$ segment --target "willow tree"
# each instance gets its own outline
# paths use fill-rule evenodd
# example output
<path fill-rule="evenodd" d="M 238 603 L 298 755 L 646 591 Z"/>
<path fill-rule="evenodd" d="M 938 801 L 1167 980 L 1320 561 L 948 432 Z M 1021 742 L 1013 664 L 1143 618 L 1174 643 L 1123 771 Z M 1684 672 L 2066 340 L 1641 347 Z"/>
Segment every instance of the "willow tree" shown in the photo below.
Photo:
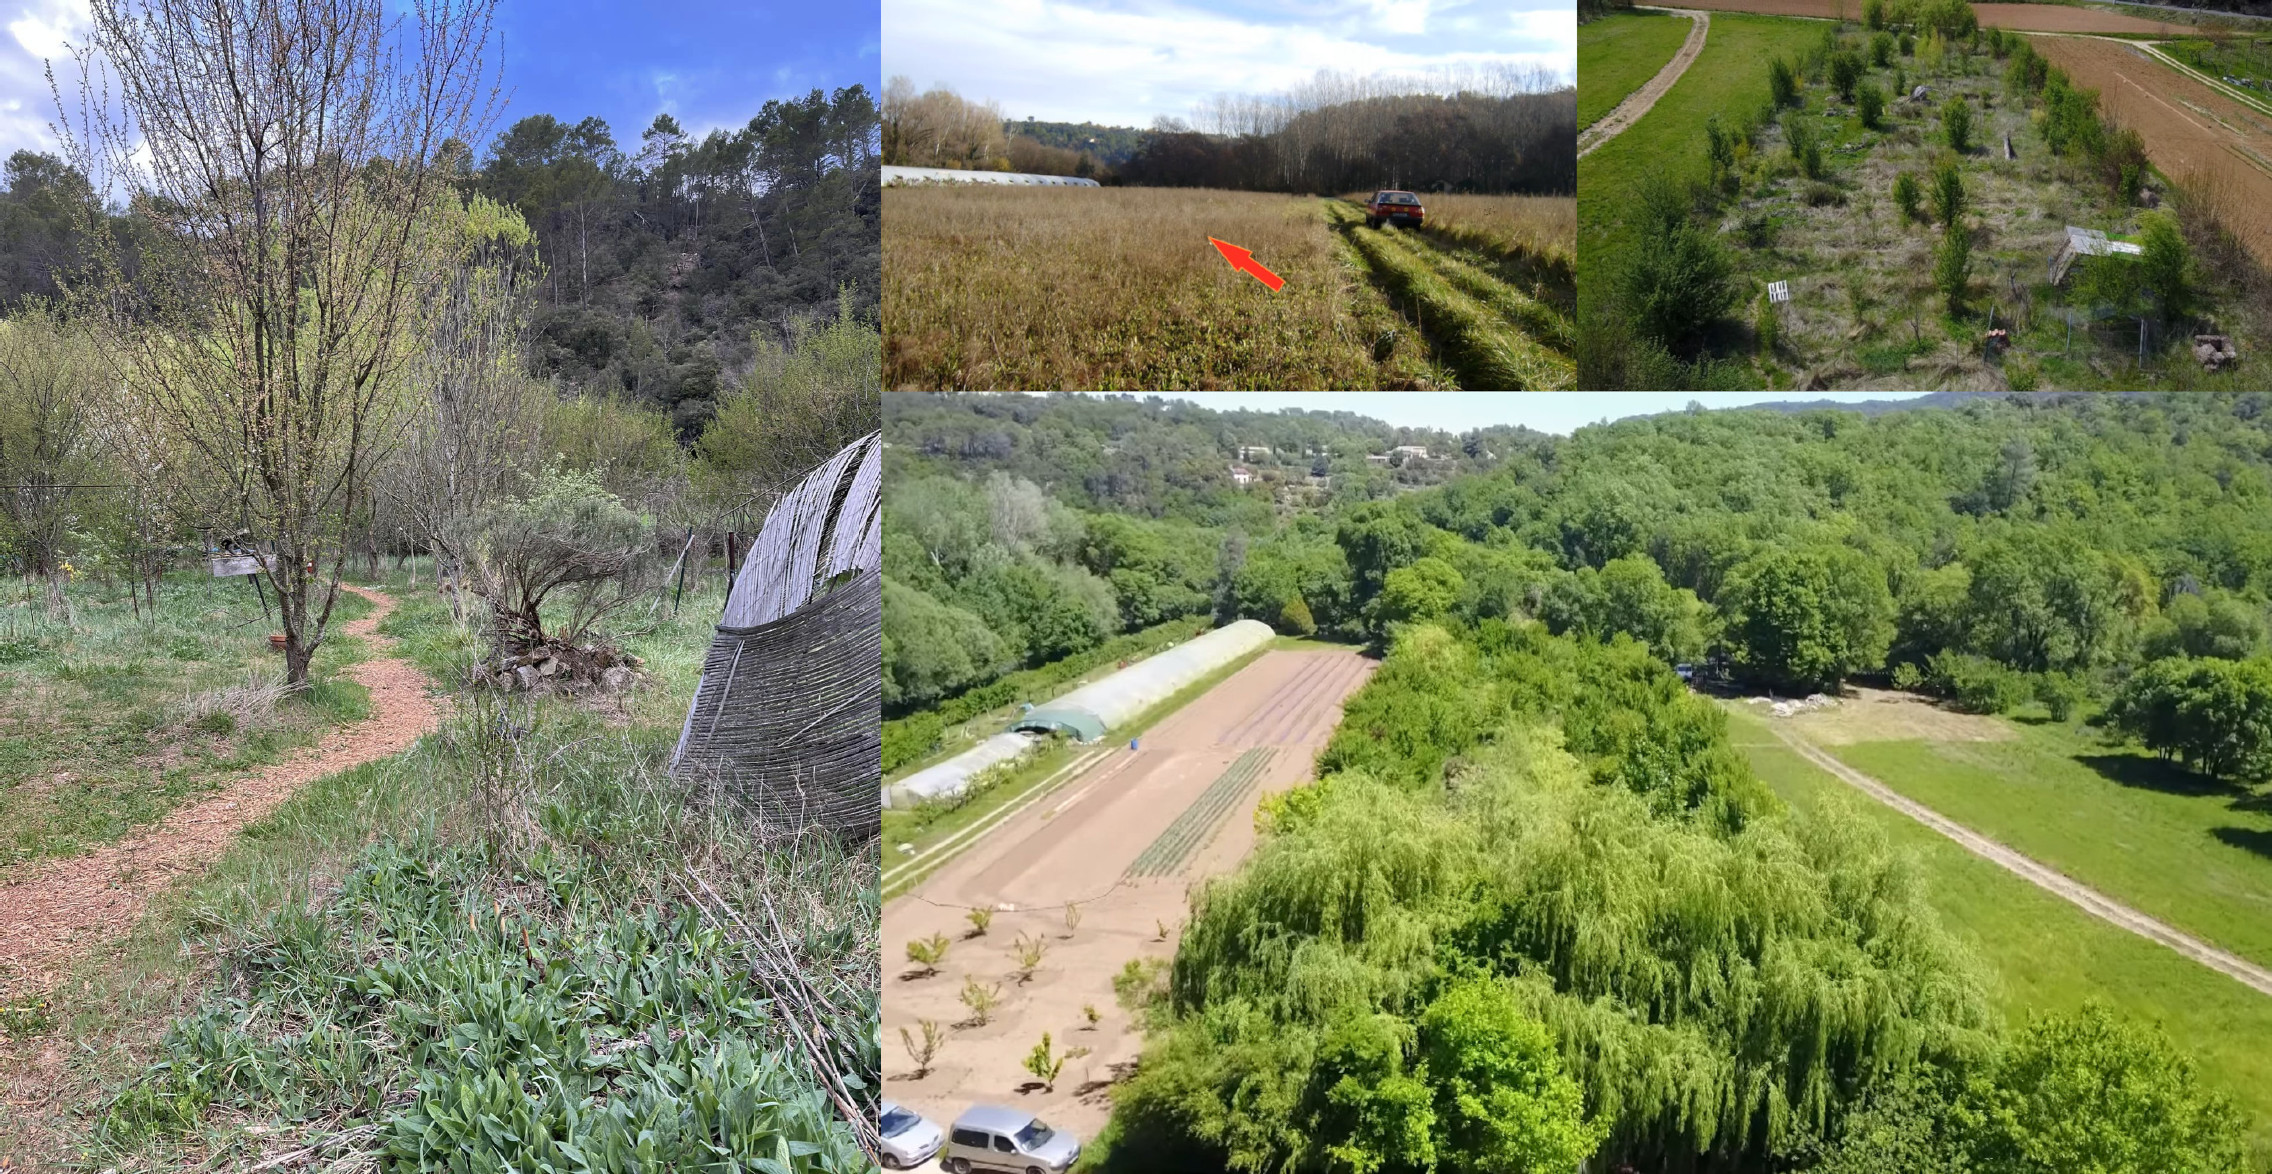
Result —
<path fill-rule="evenodd" d="M 452 166 L 485 129 L 499 96 L 486 58 L 495 0 L 414 0 L 397 16 L 377 0 L 93 0 L 91 41 L 72 50 L 80 77 L 75 111 L 55 87 L 67 157 L 129 208 L 136 231 L 121 235 L 84 225 L 96 255 L 69 294 L 108 337 L 102 350 L 131 394 L 149 398 L 167 427 L 220 472 L 241 524 L 268 553 L 266 572 L 281 599 L 288 681 L 301 686 L 326 632 L 347 553 L 346 528 L 367 506 L 375 464 L 400 427 L 400 380 L 446 290 L 455 252 L 449 220 Z"/>

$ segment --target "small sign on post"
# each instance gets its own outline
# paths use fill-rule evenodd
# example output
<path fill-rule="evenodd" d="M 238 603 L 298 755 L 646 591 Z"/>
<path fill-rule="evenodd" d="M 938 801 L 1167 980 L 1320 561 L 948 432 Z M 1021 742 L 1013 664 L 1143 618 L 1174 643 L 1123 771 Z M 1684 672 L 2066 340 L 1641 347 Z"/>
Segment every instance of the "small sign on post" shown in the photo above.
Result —
<path fill-rule="evenodd" d="M 211 561 L 213 577 L 231 577 L 257 575 L 261 569 L 260 560 L 255 555 L 241 555 L 237 556 L 216 556 Z"/>
<path fill-rule="evenodd" d="M 1790 301 L 1788 281 L 1776 281 L 1770 283 L 1768 287 L 1768 294 L 1770 303 L 1786 303 Z"/>

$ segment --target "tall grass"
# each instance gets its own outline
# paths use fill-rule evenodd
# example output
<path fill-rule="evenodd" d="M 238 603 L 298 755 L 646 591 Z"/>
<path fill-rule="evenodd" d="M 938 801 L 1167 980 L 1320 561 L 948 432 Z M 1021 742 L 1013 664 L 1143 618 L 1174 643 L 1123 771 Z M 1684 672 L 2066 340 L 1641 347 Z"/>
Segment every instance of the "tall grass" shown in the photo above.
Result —
<path fill-rule="evenodd" d="M 1567 309 L 1574 298 L 1578 200 L 1571 196 L 1476 195 L 1433 194 L 1426 197 L 1426 235 L 1535 267 L 1548 289 L 1533 294 L 1558 302 Z"/>
<path fill-rule="evenodd" d="M 1197 189 L 1029 189 L 980 186 L 893 188 L 885 192 L 885 383 L 900 389 L 1313 389 L 1442 386 L 1447 380 L 1379 295 L 1342 259 L 1317 198 Z M 1277 292 L 1229 266 L 1208 241 L 1211 236 L 1247 249 L 1286 282 Z"/>

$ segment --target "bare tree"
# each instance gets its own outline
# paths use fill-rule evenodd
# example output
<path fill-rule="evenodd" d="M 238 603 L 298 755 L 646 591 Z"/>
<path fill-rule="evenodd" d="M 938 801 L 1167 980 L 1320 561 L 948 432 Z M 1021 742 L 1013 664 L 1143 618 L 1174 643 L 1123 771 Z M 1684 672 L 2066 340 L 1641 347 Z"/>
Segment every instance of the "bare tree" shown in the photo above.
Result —
<path fill-rule="evenodd" d="M 401 444 L 379 476 L 380 498 L 397 513 L 418 544 L 459 563 L 465 552 L 455 547 L 456 522 L 520 489 L 536 470 L 544 389 L 525 373 L 522 354 L 524 297 L 533 284 L 533 236 L 516 212 L 476 196 L 463 219 L 461 254 L 446 279 L 425 336 L 426 345 L 404 375 L 411 394 Z M 462 611 L 453 592 L 453 609 Z"/>
<path fill-rule="evenodd" d="M 124 197 L 140 229 L 131 264 L 117 235 L 86 224 L 96 255 L 72 299 L 109 337 L 102 351 L 131 392 L 152 399 L 168 427 L 226 477 L 281 601 L 288 683 L 302 685 L 326 631 L 350 544 L 345 530 L 364 510 L 374 464 L 400 424 L 401 378 L 452 265 L 450 167 L 485 129 L 499 96 L 486 56 L 495 0 L 411 0 L 402 16 L 389 16 L 380 0 L 92 0 L 93 43 L 72 50 L 80 76 L 75 113 L 51 78 L 67 157 L 103 189 Z"/>
<path fill-rule="evenodd" d="M 30 573 L 44 582 L 50 615 L 65 615 L 62 564 L 65 544 L 78 521 L 81 504 L 92 488 L 87 481 L 99 475 L 93 424 L 85 380 L 91 368 L 83 343 L 42 308 L 0 326 L 0 518 L 14 534 Z"/>

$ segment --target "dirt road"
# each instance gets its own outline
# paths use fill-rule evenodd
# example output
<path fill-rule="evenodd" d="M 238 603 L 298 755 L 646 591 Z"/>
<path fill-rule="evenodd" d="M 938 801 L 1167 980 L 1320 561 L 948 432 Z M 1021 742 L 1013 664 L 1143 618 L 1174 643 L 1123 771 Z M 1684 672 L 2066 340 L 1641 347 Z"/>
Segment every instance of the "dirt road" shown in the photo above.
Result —
<path fill-rule="evenodd" d="M 379 605 L 368 617 L 344 624 L 343 631 L 363 638 L 372 656 L 345 672 L 370 690 L 370 718 L 325 736 L 316 748 L 257 772 L 172 813 L 156 827 L 82 856 L 48 862 L 0 891 L 0 997 L 50 989 L 72 956 L 122 933 L 137 920 L 151 897 L 183 875 L 195 873 L 223 853 L 243 826 L 268 814 L 309 781 L 400 751 L 435 724 L 436 707 L 422 674 L 410 663 L 387 655 L 394 642 L 374 631 L 394 605 L 384 593 L 343 583 L 341 587 Z"/>
<path fill-rule="evenodd" d="M 1673 86 L 1704 48 L 1709 30 L 1709 13 L 1691 9 L 1656 9 L 1692 19 L 1692 27 L 1682 45 L 1671 60 L 1641 88 L 1629 95 L 1606 115 L 1580 134 L 1579 153 L 1582 157 L 1611 139 L 1645 115 L 1658 99 Z"/>
<path fill-rule="evenodd" d="M 1775 736 L 1808 761 L 1864 793 L 1953 840 L 1967 850 L 2064 899 L 2103 920 L 2165 946 L 2268 995 L 2272 995 L 2272 972 L 2139 912 L 2004 845 L 1974 831 L 1905 796 L 1877 780 L 1854 769 L 1785 728 L 1781 722 L 1766 723 Z"/>
<path fill-rule="evenodd" d="M 2056 4 L 2018 3 L 1976 3 L 1972 5 L 1981 26 L 2021 31 L 2100 33 L 2176 36 L 2196 32 L 2192 26 L 2145 19 L 2113 12 Z M 1721 11 L 1736 11 L 1770 15 L 1858 21 L 1862 18 L 1863 0 L 1685 0 L 1691 7 Z"/>
<path fill-rule="evenodd" d="M 884 910 L 886 1095 L 945 1125 L 972 1103 L 997 1103 L 1036 1112 L 1051 1124 L 1091 1139 L 1109 1116 L 1108 1089 L 1136 1060 L 1143 1041 L 1115 1000 L 1112 980 L 1131 959 L 1172 957 L 1192 882 L 1233 868 L 1254 845 L 1253 812 L 1260 795 L 1301 783 L 1339 719 L 1342 700 L 1365 681 L 1375 664 L 1350 651 L 1271 651 L 1146 733 L 1133 753 L 1124 744 L 1039 804 L 1004 825 Z M 920 1039 L 923 1019 L 953 1028 L 927 1076 L 917 1081 L 898 1034 L 903 1026 Z M 1054 1092 L 1044 1092 L 1022 1064 L 1046 1031 L 1057 1054 L 1084 1047 L 1090 1054 L 1069 1061 Z M 937 974 L 910 978 L 903 944 L 934 934 L 946 934 L 953 942 Z M 1021 935 L 1046 941 L 1046 954 L 1030 981 L 1019 983 L 1010 949 Z M 1002 1004 L 980 1025 L 959 996 L 971 979 L 999 988 Z M 997 910 L 986 934 L 974 937 L 965 913 L 974 906 Z M 1063 908 L 1071 902 L 1080 908 L 1078 925 L 1069 929 Z M 1100 1019 L 1089 1026 L 1083 1008 L 1094 1007 Z"/>

